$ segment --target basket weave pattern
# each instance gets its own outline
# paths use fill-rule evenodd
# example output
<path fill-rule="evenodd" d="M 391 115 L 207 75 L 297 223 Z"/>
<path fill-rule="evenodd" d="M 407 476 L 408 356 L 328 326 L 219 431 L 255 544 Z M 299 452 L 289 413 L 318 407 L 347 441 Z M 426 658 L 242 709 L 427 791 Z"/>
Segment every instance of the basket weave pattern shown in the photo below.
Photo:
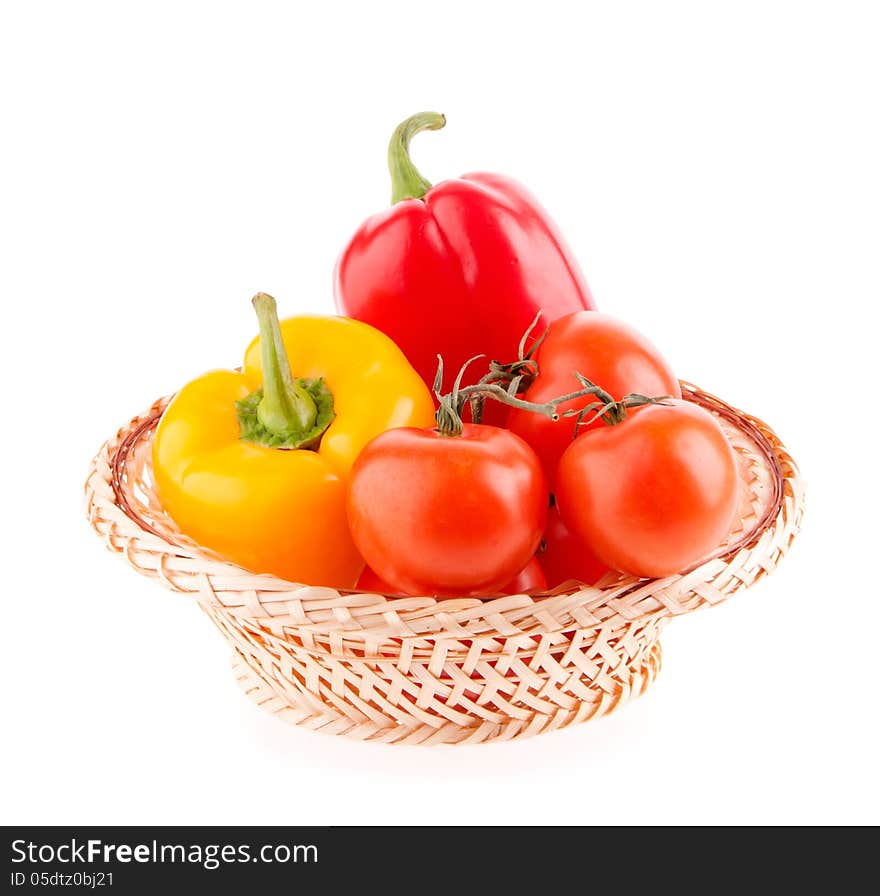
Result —
<path fill-rule="evenodd" d="M 234 647 L 233 666 L 239 684 L 256 703 L 285 720 L 323 732 L 388 743 L 474 743 L 525 736 L 562 727 L 607 713 L 645 690 L 660 668 L 659 635 L 669 618 L 719 603 L 774 569 L 796 536 L 804 506 L 798 469 L 776 436 L 764 423 L 683 382 L 684 397 L 715 412 L 735 448 L 740 470 L 740 508 L 735 526 L 716 554 L 678 575 L 647 581 L 613 573 L 592 588 L 571 583 L 543 596 L 513 595 L 493 599 L 408 597 L 398 598 L 300 585 L 249 572 L 216 557 L 184 537 L 164 513 L 152 485 L 150 462 L 152 434 L 168 399 L 161 399 L 104 445 L 92 464 L 86 484 L 86 509 L 91 524 L 110 550 L 122 554 L 138 572 L 196 600 Z"/>

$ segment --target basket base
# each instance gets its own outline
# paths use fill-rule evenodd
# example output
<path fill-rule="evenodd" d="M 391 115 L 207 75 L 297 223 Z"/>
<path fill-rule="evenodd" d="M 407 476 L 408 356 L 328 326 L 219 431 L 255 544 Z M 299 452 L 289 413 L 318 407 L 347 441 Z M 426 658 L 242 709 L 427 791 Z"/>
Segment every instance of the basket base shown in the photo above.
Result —
<path fill-rule="evenodd" d="M 355 721 L 328 704 L 316 702 L 311 696 L 302 695 L 302 700 L 292 699 L 289 688 L 282 692 L 249 664 L 237 650 L 232 655 L 232 670 L 238 684 L 253 703 L 284 721 L 326 734 L 339 735 L 354 739 L 393 744 L 423 745 L 479 743 L 533 736 L 540 733 L 562 728 L 610 713 L 628 701 L 643 694 L 659 672 L 661 665 L 661 650 L 659 642 L 654 642 L 643 665 L 633 674 L 630 684 L 614 694 L 602 692 L 596 701 L 578 703 L 575 709 L 558 709 L 554 714 L 534 713 L 527 719 L 512 718 L 504 722 L 491 722 L 475 719 L 471 727 L 438 718 L 436 725 L 422 724 L 414 726 L 396 725 L 383 726 L 371 721 Z"/>

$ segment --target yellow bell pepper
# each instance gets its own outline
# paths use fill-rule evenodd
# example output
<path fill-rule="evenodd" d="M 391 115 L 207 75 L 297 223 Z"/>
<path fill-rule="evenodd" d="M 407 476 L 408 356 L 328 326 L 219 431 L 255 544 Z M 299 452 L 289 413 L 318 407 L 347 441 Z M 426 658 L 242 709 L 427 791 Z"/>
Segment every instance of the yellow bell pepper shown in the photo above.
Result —
<path fill-rule="evenodd" d="M 242 372 L 224 370 L 207 373 L 183 387 L 164 412 L 153 442 L 154 481 L 163 506 L 182 532 L 202 546 L 254 572 L 269 573 L 297 583 L 353 588 L 364 565 L 350 537 L 345 512 L 345 487 L 351 467 L 365 444 L 386 429 L 404 426 L 428 427 L 433 424 L 433 401 L 423 382 L 390 338 L 366 324 L 340 317 L 301 316 L 278 322 L 274 299 L 262 293 L 254 298 L 261 333 L 247 349 Z M 291 374 L 288 356 L 295 366 L 296 377 Z"/>

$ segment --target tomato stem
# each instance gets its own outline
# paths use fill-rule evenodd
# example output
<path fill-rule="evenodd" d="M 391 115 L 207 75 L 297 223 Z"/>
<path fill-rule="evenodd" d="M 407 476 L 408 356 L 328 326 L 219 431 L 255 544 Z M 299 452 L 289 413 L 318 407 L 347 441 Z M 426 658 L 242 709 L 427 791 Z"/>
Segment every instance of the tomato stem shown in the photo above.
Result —
<path fill-rule="evenodd" d="M 526 345 L 541 317 L 540 310 L 520 340 L 517 361 L 507 363 L 490 360 L 488 372 L 475 384 L 462 388 L 461 383 L 468 366 L 485 355 L 477 355 L 467 361 L 458 372 L 451 391 L 445 395 L 441 393 L 444 368 L 442 357 L 438 355 L 438 367 L 432 388 L 439 404 L 435 417 L 438 431 L 443 435 L 460 436 L 463 430 L 462 412 L 465 404 L 470 402 L 472 419 L 475 424 L 481 423 L 485 399 L 490 398 L 514 408 L 542 414 L 555 422 L 560 418 L 559 405 L 589 396 L 598 399 L 581 409 L 572 409 L 561 413 L 565 417 L 577 416 L 574 434 L 576 438 L 579 427 L 600 418 L 608 425 L 616 425 L 626 420 L 628 409 L 650 404 L 663 404 L 669 396 L 653 397 L 632 393 L 617 401 L 606 391 L 578 372 L 572 372 L 582 388 L 542 403 L 530 402 L 517 396 L 532 383 L 540 372 L 534 356 L 547 333 L 547 328 L 526 351 Z"/>
<path fill-rule="evenodd" d="M 583 397 L 594 396 L 603 391 L 598 387 L 591 384 L 579 390 L 542 403 L 531 402 L 517 397 L 510 387 L 506 389 L 496 383 L 483 381 L 469 386 L 462 387 L 461 382 L 467 367 L 474 361 L 484 356 L 479 355 L 468 360 L 458 373 L 451 392 L 447 394 L 441 394 L 443 375 L 443 364 L 442 357 L 438 355 L 438 368 L 434 383 L 434 393 L 438 401 L 438 409 L 435 416 L 438 431 L 443 435 L 452 436 L 460 436 L 463 430 L 462 412 L 465 404 L 477 398 L 481 399 L 490 398 L 511 407 L 541 414 L 555 421 L 559 419 L 558 406 L 564 402 Z"/>
<path fill-rule="evenodd" d="M 627 417 L 628 409 L 634 408 L 651 404 L 664 404 L 671 396 L 648 397 L 637 393 L 630 393 L 618 402 L 607 392 L 594 384 L 580 373 L 575 372 L 575 376 L 582 385 L 586 391 L 595 389 L 594 394 L 599 400 L 578 411 L 566 412 L 565 416 L 576 415 L 575 438 L 577 434 L 577 427 L 591 423 L 600 418 L 608 425 L 613 426 L 622 423 Z M 571 397 L 579 397 L 576 392 Z M 588 420 L 590 414 L 594 415 Z M 564 398 L 560 400 L 571 400 Z"/>
<path fill-rule="evenodd" d="M 527 390 L 538 374 L 538 366 L 534 356 L 547 333 L 547 327 L 526 352 L 526 343 L 538 324 L 543 312 L 540 309 L 520 340 L 516 362 L 502 363 L 492 359 L 489 364 L 489 371 L 480 379 L 479 384 L 507 383 L 507 393 L 513 397 Z M 477 394 L 470 398 L 472 422 L 481 423 L 485 400 L 485 396 Z"/>

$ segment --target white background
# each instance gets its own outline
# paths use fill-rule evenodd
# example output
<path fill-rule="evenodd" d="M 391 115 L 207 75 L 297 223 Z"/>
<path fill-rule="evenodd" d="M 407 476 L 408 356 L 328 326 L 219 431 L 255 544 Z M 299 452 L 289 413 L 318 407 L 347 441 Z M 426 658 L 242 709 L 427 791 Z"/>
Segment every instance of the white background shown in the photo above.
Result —
<path fill-rule="evenodd" d="M 880 215 L 877 25 L 871 3 L 446 3 L 312 3 L 9 3 L 0 15 L 0 334 L 5 387 L 2 441 L 3 498 L 1 820 L 6 823 L 547 823 L 880 822 L 878 774 L 877 396 Z M 472 748 L 389 748 L 303 733 L 259 712 L 240 694 L 228 670 L 229 649 L 196 606 L 137 575 L 103 549 L 81 516 L 81 487 L 91 455 L 129 416 L 209 367 L 236 365 L 255 330 L 249 299 L 258 289 L 274 293 L 283 312 L 331 310 L 331 268 L 340 249 L 362 219 L 389 202 L 384 153 L 392 127 L 415 110 L 445 111 L 449 126 L 414 143 L 416 163 L 434 181 L 475 169 L 499 170 L 524 180 L 552 213 L 575 250 L 601 308 L 636 325 L 660 345 L 679 374 L 772 422 L 803 467 L 810 493 L 804 532 L 777 573 L 718 609 L 674 622 L 664 637 L 664 670 L 647 696 L 607 719 L 529 741 Z"/>

